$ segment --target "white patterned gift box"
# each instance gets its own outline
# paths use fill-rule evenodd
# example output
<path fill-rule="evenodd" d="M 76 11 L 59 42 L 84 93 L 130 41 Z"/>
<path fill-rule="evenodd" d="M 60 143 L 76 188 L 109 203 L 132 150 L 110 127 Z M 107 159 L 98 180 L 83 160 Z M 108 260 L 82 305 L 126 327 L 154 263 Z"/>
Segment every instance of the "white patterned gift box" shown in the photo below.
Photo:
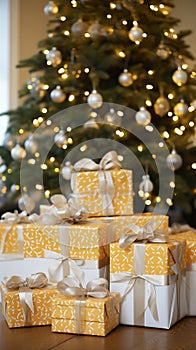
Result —
<path fill-rule="evenodd" d="M 120 317 L 120 323 L 123 324 L 168 329 L 179 320 L 187 314 L 186 293 L 186 261 L 184 253 L 185 242 L 173 242 L 166 243 L 144 243 L 134 242 L 129 247 L 124 249 L 120 248 L 118 242 L 110 244 L 110 292 L 120 292 L 122 299 Z"/>

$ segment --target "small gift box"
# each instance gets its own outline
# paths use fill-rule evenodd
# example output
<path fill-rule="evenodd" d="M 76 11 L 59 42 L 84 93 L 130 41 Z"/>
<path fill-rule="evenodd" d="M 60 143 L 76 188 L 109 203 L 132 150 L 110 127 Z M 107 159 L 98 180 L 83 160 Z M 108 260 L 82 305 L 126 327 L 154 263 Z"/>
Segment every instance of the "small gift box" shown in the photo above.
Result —
<path fill-rule="evenodd" d="M 196 316 L 196 297 L 195 293 L 196 289 L 196 234 L 192 231 L 187 231 L 181 233 L 170 235 L 170 239 L 172 240 L 179 241 L 186 241 L 185 251 L 186 253 L 187 264 L 186 281 L 187 298 L 188 308 L 188 313 L 186 313 L 190 316 Z"/>
<path fill-rule="evenodd" d="M 185 277 L 186 263 L 184 252 L 185 242 L 169 242 L 167 236 L 164 232 L 156 231 L 149 227 L 134 233 L 132 229 L 131 231 L 120 238 L 119 242 L 110 244 L 110 290 L 113 292 L 120 292 L 122 300 L 120 318 L 120 324 L 135 325 L 168 329 L 181 318 L 185 316 L 187 311 L 184 301 L 186 297 L 186 281 Z"/>
<path fill-rule="evenodd" d="M 5 280 L 5 283 L 1 283 L 2 312 L 6 320 L 9 327 L 10 328 L 29 326 L 50 325 L 51 323 L 51 302 L 53 297 L 59 293 L 53 286 L 47 284 L 48 281 L 46 275 L 43 273 L 38 273 L 32 275 L 25 280 L 18 276 L 13 276 Z"/>
<path fill-rule="evenodd" d="M 168 231 L 169 225 L 169 217 L 165 215 L 158 214 L 152 213 L 139 213 L 135 214 L 123 216 L 100 217 L 99 220 L 104 222 L 107 223 L 113 223 L 115 238 L 115 240 L 118 240 L 122 235 L 123 237 L 126 227 L 127 227 L 131 225 L 137 225 L 137 227 L 141 228 L 145 226 L 149 221 L 153 221 L 155 230 L 156 229 L 162 229 L 166 232 Z M 90 218 L 93 220 L 96 218 Z"/>
<path fill-rule="evenodd" d="M 130 170 L 121 169 L 121 166 L 118 160 L 116 151 L 112 151 L 105 154 L 105 155 L 98 164 L 88 158 L 81 159 L 81 160 L 74 164 L 71 180 L 71 187 L 73 192 L 72 196 L 78 200 L 88 208 L 89 216 L 95 216 L 128 215 L 133 214 L 133 186 L 132 171 Z"/>
<path fill-rule="evenodd" d="M 90 281 L 84 288 L 72 278 L 68 278 L 58 284 L 61 294 L 52 299 L 52 332 L 56 332 L 71 333 L 91 335 L 104 336 L 106 335 L 119 324 L 119 304 L 120 300 L 119 293 L 109 293 L 107 281 L 101 278 Z"/>

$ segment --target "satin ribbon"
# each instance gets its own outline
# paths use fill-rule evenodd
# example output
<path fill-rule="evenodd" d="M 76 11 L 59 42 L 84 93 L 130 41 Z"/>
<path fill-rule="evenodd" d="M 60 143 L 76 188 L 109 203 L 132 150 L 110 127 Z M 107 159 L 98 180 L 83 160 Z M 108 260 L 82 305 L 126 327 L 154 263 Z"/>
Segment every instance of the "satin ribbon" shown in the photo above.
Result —
<path fill-rule="evenodd" d="M 138 226 L 134 224 L 128 225 L 125 229 L 126 234 L 122 236 L 119 240 L 119 247 L 125 249 L 129 247 L 133 242 L 143 242 L 148 243 L 146 242 L 155 243 L 167 243 L 168 239 L 168 235 L 166 234 L 164 230 L 160 229 L 155 230 L 157 224 L 152 220 L 148 220 L 145 225 L 141 228 Z"/>
<path fill-rule="evenodd" d="M 4 277 L 3 283 L 8 290 L 18 290 L 20 302 L 22 306 L 24 318 L 24 325 L 26 326 L 31 325 L 31 313 L 34 313 L 34 307 L 33 300 L 32 289 L 37 288 L 43 288 L 47 286 L 48 282 L 48 280 L 45 274 L 41 272 L 33 274 L 25 279 L 19 276 Z M 4 304 L 4 311 L 6 315 L 6 313 L 5 306 Z"/>
<path fill-rule="evenodd" d="M 40 214 L 41 215 L 33 214 L 29 216 L 29 220 L 33 221 L 37 223 L 48 225 L 52 225 L 68 223 L 71 224 L 86 222 L 88 215 L 88 211 L 86 207 L 81 207 L 78 205 L 73 206 L 73 202 L 71 199 L 67 201 L 67 199 L 61 194 L 55 194 L 57 195 L 53 195 L 50 199 L 52 203 L 52 205 L 47 208 L 44 213 Z"/>
<path fill-rule="evenodd" d="M 194 229 L 194 228 L 190 226 L 185 224 L 186 225 L 181 225 L 177 223 L 174 223 L 169 229 L 169 234 L 174 234 L 186 232 L 191 231 L 194 233 L 196 233 L 196 229 Z"/>
<path fill-rule="evenodd" d="M 116 170 L 121 169 L 121 165 L 118 160 L 118 156 L 115 151 L 111 151 L 106 153 L 98 164 L 89 158 L 84 158 L 75 163 L 73 167 L 74 172 L 72 173 L 71 180 L 71 186 L 73 193 L 73 197 L 75 196 L 79 199 L 83 197 L 75 191 L 76 183 L 76 173 L 86 171 L 98 171 L 99 185 L 99 194 L 102 199 L 102 203 L 103 211 L 104 215 L 114 215 L 114 208 L 112 202 L 114 196 L 115 190 L 113 180 L 110 171 L 106 170 Z"/>
<path fill-rule="evenodd" d="M 26 211 L 22 211 L 21 213 L 18 213 L 18 211 L 14 211 L 13 213 L 9 212 L 4 213 L 1 217 L 0 225 L 1 223 L 5 223 L 7 224 L 4 232 L 1 239 L 0 250 L 0 254 L 4 254 L 3 253 L 5 246 L 6 240 L 8 235 L 11 231 L 15 223 L 16 224 L 25 223 L 29 223 L 29 218 Z M 13 259 L 16 258 L 21 257 L 21 256 L 23 253 L 23 243 L 18 231 L 18 242 L 19 254 L 5 254 L 5 259 L 11 255 L 13 255 Z"/>

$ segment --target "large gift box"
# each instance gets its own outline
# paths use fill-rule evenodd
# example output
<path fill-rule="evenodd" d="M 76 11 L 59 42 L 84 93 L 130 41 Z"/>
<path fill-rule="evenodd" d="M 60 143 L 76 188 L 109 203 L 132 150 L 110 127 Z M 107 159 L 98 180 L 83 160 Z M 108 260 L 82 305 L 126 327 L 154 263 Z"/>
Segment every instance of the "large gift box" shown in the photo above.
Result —
<path fill-rule="evenodd" d="M 185 302 L 186 298 L 186 275 L 185 277 L 186 261 L 184 251 L 185 242 L 153 243 L 147 243 L 135 242 L 124 248 L 119 247 L 119 242 L 110 244 L 110 290 L 113 292 L 120 292 L 122 299 L 120 318 L 120 324 L 143 326 L 168 329 L 176 322 L 187 314 L 187 310 Z M 127 235 L 125 241 L 131 238 Z"/>
<path fill-rule="evenodd" d="M 53 297 L 58 294 L 57 289 L 50 285 L 40 288 L 30 288 L 21 286 L 17 288 L 9 288 L 2 284 L 0 286 L 1 291 L 2 305 L 2 312 L 6 320 L 9 327 L 10 328 L 29 326 L 51 325 L 51 302 Z"/>
<path fill-rule="evenodd" d="M 71 333 L 91 335 L 104 336 L 106 335 L 119 324 L 119 302 L 120 302 L 118 293 L 110 293 L 109 295 L 101 299 L 89 297 L 84 298 L 80 298 L 63 296 L 57 296 L 53 298 L 52 305 L 52 332 L 56 332 Z"/>
<path fill-rule="evenodd" d="M 186 241 L 185 251 L 186 251 L 187 266 L 186 279 L 187 295 L 188 311 L 188 315 L 192 316 L 196 316 L 196 293 L 195 295 L 196 287 L 196 234 L 192 231 L 186 231 L 188 232 L 184 232 L 176 234 L 170 235 L 170 239 L 177 241 Z"/>
<path fill-rule="evenodd" d="M 83 205 L 88 208 L 89 216 L 94 216 L 129 215 L 133 213 L 133 183 L 132 172 L 131 170 L 121 169 L 116 152 L 112 151 L 107 153 L 102 159 L 99 164 L 94 163 L 91 159 L 85 158 L 79 161 L 75 164 L 71 179 L 71 187 L 73 192 L 72 196 L 76 198 Z"/>
<path fill-rule="evenodd" d="M 118 216 L 105 217 L 101 217 L 98 219 L 106 223 L 113 223 L 115 240 L 117 240 L 124 235 L 126 228 L 131 225 L 136 225 L 139 227 L 137 228 L 142 228 L 150 222 L 154 221 L 153 222 L 154 226 L 154 229 L 159 230 L 163 230 L 167 233 L 169 226 L 169 217 L 166 215 L 157 214 L 153 213 L 137 213 L 135 214 L 123 216 L 122 215 Z M 92 218 L 93 221 L 96 218 Z"/>

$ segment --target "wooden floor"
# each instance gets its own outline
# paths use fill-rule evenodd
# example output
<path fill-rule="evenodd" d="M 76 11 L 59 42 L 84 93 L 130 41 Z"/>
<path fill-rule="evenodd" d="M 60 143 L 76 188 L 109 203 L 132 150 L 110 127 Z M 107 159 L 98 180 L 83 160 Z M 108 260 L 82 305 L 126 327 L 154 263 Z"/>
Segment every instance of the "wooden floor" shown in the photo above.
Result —
<path fill-rule="evenodd" d="M 173 326 L 170 330 L 164 330 L 149 328 L 126 326 L 120 326 L 118 327 L 105 337 L 71 335 L 55 333 L 51 333 L 51 327 L 49 326 L 9 329 L 1 313 L 0 316 L 0 349 L 3 350 L 196 350 L 196 317 L 186 317 Z"/>

